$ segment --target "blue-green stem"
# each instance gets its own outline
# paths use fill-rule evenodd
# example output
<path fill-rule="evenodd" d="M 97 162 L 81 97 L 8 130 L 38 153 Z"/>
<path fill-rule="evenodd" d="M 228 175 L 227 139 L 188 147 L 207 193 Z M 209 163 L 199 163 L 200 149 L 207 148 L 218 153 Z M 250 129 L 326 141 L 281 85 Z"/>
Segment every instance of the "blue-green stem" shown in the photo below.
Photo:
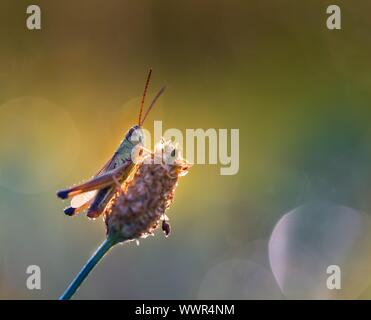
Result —
<path fill-rule="evenodd" d="M 97 264 L 105 255 L 118 241 L 116 237 L 109 236 L 101 245 L 82 268 L 76 277 L 65 291 L 60 297 L 59 300 L 69 300 L 75 293 L 86 278 L 92 270 Z"/>

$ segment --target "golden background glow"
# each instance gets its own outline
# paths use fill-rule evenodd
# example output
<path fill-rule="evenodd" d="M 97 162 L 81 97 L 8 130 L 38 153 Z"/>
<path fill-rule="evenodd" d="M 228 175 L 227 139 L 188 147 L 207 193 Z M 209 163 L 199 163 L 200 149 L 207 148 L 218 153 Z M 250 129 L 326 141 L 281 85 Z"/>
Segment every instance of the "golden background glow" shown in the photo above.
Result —
<path fill-rule="evenodd" d="M 63 1 L 35 1 L 42 9 L 42 31 L 28 31 L 25 26 L 27 1 L 3 0 L 1 4 L 0 40 L 0 298 L 11 299 L 56 298 L 103 239 L 105 230 L 102 221 L 89 221 L 83 215 L 71 219 L 63 214 L 64 204 L 56 196 L 55 191 L 91 177 L 112 154 L 128 128 L 137 121 L 138 108 L 148 67 L 154 68 L 150 96 L 165 84 L 167 90 L 148 118 L 145 127 L 151 129 L 152 120 L 162 120 L 164 128 L 240 128 L 240 172 L 234 176 L 220 176 L 217 165 L 196 165 L 180 183 L 174 203 L 169 212 L 173 232 L 167 240 L 160 234 L 142 241 L 139 247 L 133 244 L 117 247 L 94 271 L 75 298 L 209 298 L 216 292 L 218 298 L 283 298 L 270 269 L 267 243 L 274 226 L 285 213 L 312 200 L 325 200 L 371 214 L 371 159 L 370 132 L 371 77 L 370 4 L 366 1 L 336 1 L 342 9 L 343 30 L 330 32 L 326 27 L 326 7 L 333 3 L 318 0 L 304 1 L 121 1 L 117 0 Z M 30 291 L 25 288 L 26 268 L 32 264 L 40 265 L 42 272 L 42 291 Z M 370 287 L 361 293 L 354 289 L 346 294 L 353 298 L 371 298 Z M 362 275 L 367 283 L 371 278 L 367 270 Z M 248 277 L 255 273 L 255 282 Z"/>

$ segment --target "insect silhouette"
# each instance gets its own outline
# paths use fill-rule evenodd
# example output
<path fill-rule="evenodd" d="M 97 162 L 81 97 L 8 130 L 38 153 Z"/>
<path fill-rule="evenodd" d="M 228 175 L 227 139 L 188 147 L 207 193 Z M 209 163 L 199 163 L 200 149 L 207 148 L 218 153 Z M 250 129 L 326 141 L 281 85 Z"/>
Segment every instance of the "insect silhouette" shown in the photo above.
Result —
<path fill-rule="evenodd" d="M 138 123 L 130 128 L 112 157 L 98 172 L 93 178 L 84 183 L 80 184 L 68 189 L 62 190 L 57 192 L 57 196 L 62 199 L 66 199 L 72 197 L 70 206 L 64 209 L 66 215 L 72 216 L 86 209 L 88 218 L 95 218 L 101 215 L 107 204 L 116 192 L 116 188 L 124 182 L 130 174 L 135 165 L 132 158 L 133 149 L 138 145 L 143 146 L 144 137 L 142 129 L 142 126 L 147 116 L 158 99 L 164 91 L 165 87 L 161 88 L 153 99 L 142 118 L 145 100 L 152 72 L 150 68 L 147 78 L 142 98 L 140 107 Z"/>

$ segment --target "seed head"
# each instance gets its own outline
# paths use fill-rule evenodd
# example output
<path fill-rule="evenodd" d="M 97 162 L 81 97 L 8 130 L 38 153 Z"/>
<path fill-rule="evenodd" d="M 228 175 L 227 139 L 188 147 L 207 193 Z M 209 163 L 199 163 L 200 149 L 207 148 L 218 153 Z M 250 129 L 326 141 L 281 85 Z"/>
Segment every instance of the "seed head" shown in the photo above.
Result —
<path fill-rule="evenodd" d="M 175 191 L 179 177 L 187 173 L 190 166 L 184 159 L 182 159 L 178 150 L 170 141 L 161 141 L 155 148 L 154 152 L 147 156 L 137 165 L 134 173 L 130 180 L 123 185 L 123 190 L 117 192 L 108 205 L 104 213 L 104 218 L 107 229 L 107 235 L 111 235 L 117 237 L 121 241 L 143 238 L 153 234 L 154 230 L 164 221 L 165 228 L 163 228 L 166 235 L 170 232 L 170 229 L 165 212 L 169 207 L 173 200 Z"/>

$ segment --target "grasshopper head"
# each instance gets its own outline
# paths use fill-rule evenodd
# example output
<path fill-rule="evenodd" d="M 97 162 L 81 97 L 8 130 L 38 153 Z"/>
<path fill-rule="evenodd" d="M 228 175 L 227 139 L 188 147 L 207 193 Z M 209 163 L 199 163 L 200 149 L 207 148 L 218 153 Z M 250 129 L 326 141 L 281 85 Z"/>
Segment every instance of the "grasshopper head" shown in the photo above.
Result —
<path fill-rule="evenodd" d="M 119 158 L 125 161 L 128 160 L 132 160 L 132 151 L 138 147 L 142 146 L 144 143 L 144 135 L 142 130 L 140 126 L 136 125 L 135 125 L 129 129 L 116 152 L 119 156 Z"/>
<path fill-rule="evenodd" d="M 139 145 L 137 144 L 143 145 L 144 141 L 144 135 L 142 129 L 139 125 L 134 125 L 134 126 L 130 128 L 125 137 L 125 140 L 129 141 L 133 146 Z"/>

